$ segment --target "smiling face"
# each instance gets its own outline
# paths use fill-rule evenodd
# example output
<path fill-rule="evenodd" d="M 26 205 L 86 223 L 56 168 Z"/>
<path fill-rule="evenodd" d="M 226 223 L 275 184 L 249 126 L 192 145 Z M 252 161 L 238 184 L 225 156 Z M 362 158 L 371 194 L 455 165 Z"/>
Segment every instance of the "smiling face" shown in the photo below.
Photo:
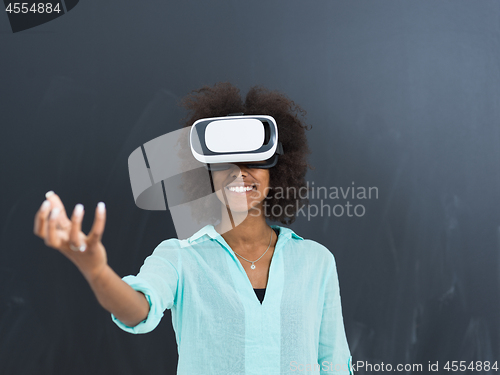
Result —
<path fill-rule="evenodd" d="M 262 204 L 269 191 L 269 184 L 270 178 L 269 169 L 255 168 L 247 168 L 245 163 L 238 163 L 232 165 L 229 169 L 221 171 L 212 171 L 214 187 L 218 198 L 224 206 L 229 206 L 233 212 L 248 212 L 250 215 L 254 210 L 259 210 L 259 214 L 262 213 Z M 252 162 L 254 164 L 261 162 Z"/>

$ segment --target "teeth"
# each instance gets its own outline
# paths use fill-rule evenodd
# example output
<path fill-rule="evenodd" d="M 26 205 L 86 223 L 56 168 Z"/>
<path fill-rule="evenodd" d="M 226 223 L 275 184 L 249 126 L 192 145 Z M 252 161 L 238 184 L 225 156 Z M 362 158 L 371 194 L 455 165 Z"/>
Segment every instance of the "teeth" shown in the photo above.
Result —
<path fill-rule="evenodd" d="M 233 192 L 237 192 L 240 193 L 252 190 L 254 188 L 252 187 L 229 187 L 228 189 Z"/>

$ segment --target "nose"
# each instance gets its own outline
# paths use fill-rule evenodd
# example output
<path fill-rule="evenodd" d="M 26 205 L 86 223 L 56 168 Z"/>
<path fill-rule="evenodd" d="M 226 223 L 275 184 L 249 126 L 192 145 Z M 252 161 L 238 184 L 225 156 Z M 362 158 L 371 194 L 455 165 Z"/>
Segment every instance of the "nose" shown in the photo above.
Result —
<path fill-rule="evenodd" d="M 234 177 L 239 177 L 240 175 L 245 176 L 247 175 L 248 171 L 247 172 L 247 167 L 243 164 L 234 164 L 234 165 L 231 171 L 231 175 Z"/>

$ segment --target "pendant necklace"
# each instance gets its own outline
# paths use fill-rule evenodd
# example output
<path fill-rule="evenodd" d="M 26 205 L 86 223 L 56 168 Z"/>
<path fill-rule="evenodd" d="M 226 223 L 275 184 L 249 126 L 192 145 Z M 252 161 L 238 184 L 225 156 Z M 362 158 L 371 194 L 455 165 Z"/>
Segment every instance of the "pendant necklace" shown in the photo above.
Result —
<path fill-rule="evenodd" d="M 267 249 L 266 250 L 257 260 L 253 261 L 251 261 L 243 257 L 235 252 L 235 254 L 239 256 L 241 258 L 248 262 L 252 263 L 251 267 L 249 268 L 253 269 L 257 268 L 256 267 L 254 263 L 258 261 L 266 254 L 270 247 L 272 240 L 272 235 L 274 231 L 271 227 L 271 235 L 270 242 Z M 234 250 L 233 251 L 234 253 Z"/>

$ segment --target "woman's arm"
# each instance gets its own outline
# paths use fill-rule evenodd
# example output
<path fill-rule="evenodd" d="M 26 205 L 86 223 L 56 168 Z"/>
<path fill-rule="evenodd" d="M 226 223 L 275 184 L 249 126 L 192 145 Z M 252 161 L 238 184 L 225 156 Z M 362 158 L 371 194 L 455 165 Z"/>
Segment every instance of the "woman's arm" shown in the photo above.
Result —
<path fill-rule="evenodd" d="M 318 356 L 318 363 L 321 369 L 321 374 L 352 374 L 351 363 L 351 356 L 345 332 L 342 312 L 339 283 L 335 261 L 332 254 L 332 262 L 329 273 L 325 281 L 325 295 L 320 333 Z"/>
<path fill-rule="evenodd" d="M 99 274 L 92 279 L 87 279 L 97 299 L 103 308 L 110 312 L 118 319 L 126 325 L 130 327 L 134 327 L 139 323 L 147 318 L 150 306 L 144 294 L 133 289 L 130 285 L 124 282 L 107 264 Z"/>

